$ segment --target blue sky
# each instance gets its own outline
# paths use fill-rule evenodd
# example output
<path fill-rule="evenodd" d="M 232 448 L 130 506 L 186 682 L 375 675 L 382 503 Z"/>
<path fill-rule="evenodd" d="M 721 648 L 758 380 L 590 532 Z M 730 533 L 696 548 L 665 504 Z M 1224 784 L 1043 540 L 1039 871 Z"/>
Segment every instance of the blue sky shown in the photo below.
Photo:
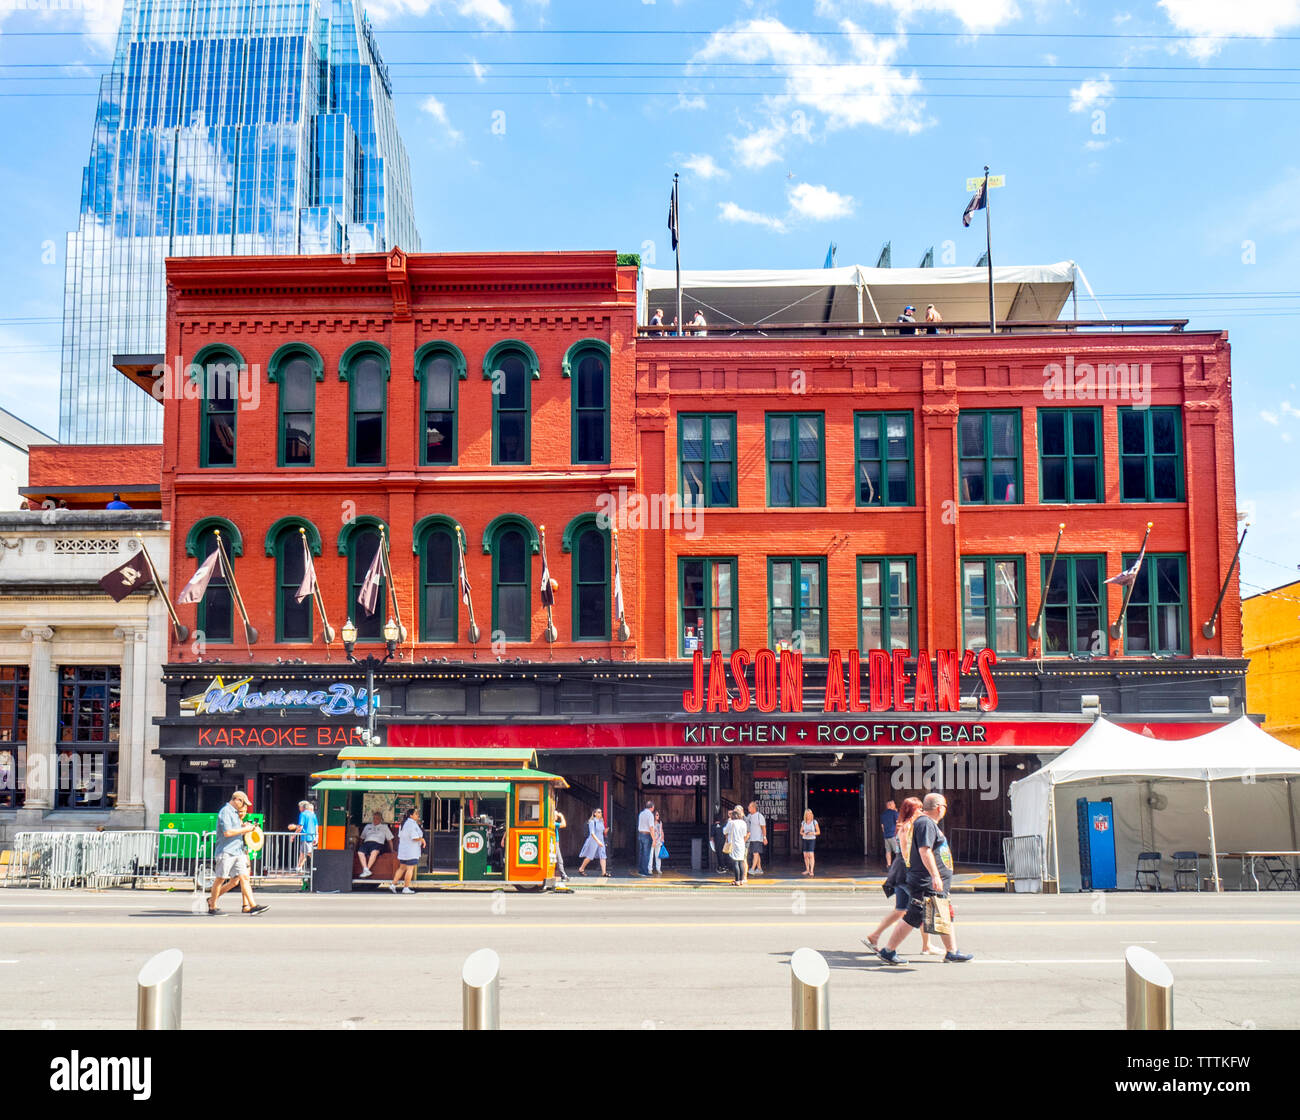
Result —
<path fill-rule="evenodd" d="M 834 240 L 840 263 L 872 263 L 887 240 L 896 265 L 913 265 L 933 245 L 937 263 L 973 264 L 982 249 L 981 229 L 960 225 L 965 179 L 988 163 L 1008 181 L 994 196 L 994 259 L 1000 264 L 1078 260 L 1109 317 L 1189 317 L 1194 327 L 1227 329 L 1232 339 L 1239 507 L 1255 514 L 1242 569 L 1244 594 L 1300 577 L 1300 378 L 1294 353 L 1300 294 L 1300 0 L 1179 0 L 1116 4 L 1060 0 L 622 0 L 612 3 L 530 0 L 381 0 L 368 6 L 393 76 L 425 250 L 614 248 L 670 261 L 664 225 L 672 172 L 681 171 L 684 267 L 818 267 Z M 121 0 L 10 0 L 0 15 L 0 199 L 4 206 L 0 404 L 50 432 L 56 429 L 64 234 L 73 227 L 94 110 L 94 80 L 109 58 Z"/>

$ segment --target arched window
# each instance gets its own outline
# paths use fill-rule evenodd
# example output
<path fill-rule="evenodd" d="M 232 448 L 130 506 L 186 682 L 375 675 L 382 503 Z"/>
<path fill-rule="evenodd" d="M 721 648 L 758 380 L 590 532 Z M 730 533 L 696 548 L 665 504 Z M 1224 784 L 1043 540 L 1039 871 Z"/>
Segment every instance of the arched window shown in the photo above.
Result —
<path fill-rule="evenodd" d="M 312 466 L 314 461 L 315 382 L 323 377 L 323 364 L 315 351 L 305 346 L 294 345 L 280 349 L 272 358 L 268 371 L 268 379 L 279 386 L 278 464 L 282 466 Z"/>
<path fill-rule="evenodd" d="M 508 640 L 531 641 L 531 615 L 532 567 L 528 537 L 523 526 L 509 521 L 496 530 L 492 546 L 493 566 L 493 633 L 500 632 Z"/>
<path fill-rule="evenodd" d="M 340 379 L 349 381 L 349 466 L 384 465 L 386 458 L 386 391 L 389 369 L 388 355 L 378 344 L 362 343 L 349 349 L 341 362 Z"/>
<path fill-rule="evenodd" d="M 593 339 L 575 344 L 566 355 L 564 362 L 564 375 L 572 377 L 572 461 L 576 464 L 588 463 L 603 464 L 610 462 L 609 411 L 609 346 L 602 341 Z"/>
<path fill-rule="evenodd" d="M 455 642 L 458 634 L 459 570 L 458 548 L 453 528 L 445 522 L 431 524 L 422 533 L 419 541 L 421 593 L 420 638 L 426 642 Z"/>
<path fill-rule="evenodd" d="M 486 357 L 484 376 L 492 382 L 493 418 L 493 462 L 498 464 L 525 465 L 530 464 L 530 428 L 531 380 L 538 376 L 536 356 L 523 343 L 506 342 L 495 345 Z"/>
<path fill-rule="evenodd" d="M 606 533 L 594 525 L 588 525 L 577 533 L 572 555 L 573 587 L 573 640 L 578 641 L 608 641 L 610 637 L 610 615 L 609 596 L 610 576 L 609 541 Z"/>
<path fill-rule="evenodd" d="M 219 561 L 214 568 L 204 596 L 197 605 L 196 618 L 196 630 L 207 643 L 231 643 L 234 637 L 234 602 L 228 579 L 222 565 Z M 217 531 L 214 527 L 205 529 L 198 537 L 195 546 L 195 556 L 200 566 L 217 548 Z M 233 566 L 234 554 L 229 537 L 224 533 L 227 558 Z"/>
<path fill-rule="evenodd" d="M 357 628 L 359 642 L 380 642 L 387 614 L 388 591 L 386 581 L 381 575 L 374 612 L 368 615 L 360 600 L 363 584 L 380 546 L 381 536 L 379 525 L 371 519 L 363 521 L 359 519 L 347 527 L 350 531 L 342 543 L 348 557 L 349 583 L 347 613 Z"/>
<path fill-rule="evenodd" d="M 239 404 L 240 374 L 245 365 L 238 353 L 223 347 L 204 348 L 194 359 L 191 375 L 199 381 L 201 400 L 200 467 L 234 467 L 236 462 L 237 413 Z"/>
<path fill-rule="evenodd" d="M 444 343 L 433 343 L 421 348 L 416 360 L 416 376 L 420 383 L 421 400 L 419 445 L 422 465 L 454 465 L 457 461 L 457 425 L 458 381 L 465 377 L 465 359 L 455 347 Z"/>
<path fill-rule="evenodd" d="M 298 603 L 297 596 L 306 572 L 303 538 L 297 524 L 288 524 L 279 530 L 274 543 L 277 576 L 276 607 L 277 641 L 285 643 L 310 643 L 313 639 L 313 621 L 314 601 L 310 595 Z"/>

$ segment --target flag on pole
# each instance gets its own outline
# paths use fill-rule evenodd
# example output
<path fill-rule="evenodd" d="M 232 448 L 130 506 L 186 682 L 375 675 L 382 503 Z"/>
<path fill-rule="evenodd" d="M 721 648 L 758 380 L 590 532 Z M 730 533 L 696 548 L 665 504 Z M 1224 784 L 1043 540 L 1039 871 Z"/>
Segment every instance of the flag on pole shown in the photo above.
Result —
<path fill-rule="evenodd" d="M 1105 580 L 1105 583 L 1123 586 L 1132 586 L 1137 578 L 1144 559 L 1146 544 L 1144 540 L 1142 549 L 1134 563 L 1128 568 L 1116 575 Z"/>
<path fill-rule="evenodd" d="M 181 591 L 176 600 L 177 604 L 199 603 L 203 599 L 215 569 L 220 564 L 224 575 L 225 569 L 222 560 L 222 551 L 220 547 L 214 549 Z"/>
<path fill-rule="evenodd" d="M 135 590 L 148 584 L 151 580 L 150 570 L 146 559 L 143 554 L 139 554 L 107 573 L 98 581 L 101 588 L 115 601 L 120 602 Z"/>
<path fill-rule="evenodd" d="M 671 236 L 671 248 L 675 250 L 678 248 L 679 232 L 678 201 L 677 186 L 675 182 L 670 197 L 670 206 L 668 214 L 668 226 Z"/>
<path fill-rule="evenodd" d="M 467 573 L 463 543 L 458 532 L 457 539 L 459 558 L 459 579 L 461 600 L 468 608 L 471 604 L 472 589 Z"/>
<path fill-rule="evenodd" d="M 542 605 L 549 608 L 554 605 L 554 595 L 548 561 L 545 550 L 543 547 L 543 564 L 540 587 Z"/>
<path fill-rule="evenodd" d="M 987 207 L 987 183 L 982 180 L 976 192 L 965 209 L 962 220 L 964 227 L 969 227 L 975 212 Z"/>
<path fill-rule="evenodd" d="M 625 620 L 624 596 L 621 581 L 621 571 L 618 553 L 616 548 L 614 560 L 614 584 L 613 597 L 615 618 L 621 623 Z"/>
<path fill-rule="evenodd" d="M 374 558 L 365 575 L 357 600 L 367 616 L 375 614 L 379 601 L 379 589 L 382 576 L 382 541 L 377 544 Z"/>
<path fill-rule="evenodd" d="M 295 595 L 295 600 L 299 605 L 310 596 L 314 596 L 318 589 L 318 585 L 312 557 L 305 533 L 301 535 L 304 558 L 304 573 L 302 581 Z"/>
<path fill-rule="evenodd" d="M 837 246 L 833 243 L 830 243 L 827 252 L 824 263 L 823 268 L 830 269 L 835 267 L 835 262 Z"/>

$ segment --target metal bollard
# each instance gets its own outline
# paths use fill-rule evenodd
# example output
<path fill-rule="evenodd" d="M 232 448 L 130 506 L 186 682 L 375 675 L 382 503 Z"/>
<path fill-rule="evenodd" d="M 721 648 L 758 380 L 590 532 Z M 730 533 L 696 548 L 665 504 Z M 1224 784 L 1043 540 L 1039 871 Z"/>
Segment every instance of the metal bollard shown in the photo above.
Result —
<path fill-rule="evenodd" d="M 1153 953 L 1145 948 L 1134 946 L 1125 951 L 1126 991 L 1126 1030 L 1173 1030 L 1173 977 L 1168 967 Z"/>
<path fill-rule="evenodd" d="M 821 953 L 806 947 L 795 951 L 791 958 L 792 1030 L 830 1030 L 829 1013 L 829 968 Z"/>
<path fill-rule="evenodd" d="M 481 949 L 471 954 L 464 963 L 462 970 L 463 1030 L 500 1030 L 499 982 L 500 976 L 500 960 L 498 954 L 492 949 Z"/>
<path fill-rule="evenodd" d="M 138 976 L 137 1030 L 181 1030 L 182 984 L 183 953 L 178 949 L 169 949 L 154 956 L 141 969 Z"/>

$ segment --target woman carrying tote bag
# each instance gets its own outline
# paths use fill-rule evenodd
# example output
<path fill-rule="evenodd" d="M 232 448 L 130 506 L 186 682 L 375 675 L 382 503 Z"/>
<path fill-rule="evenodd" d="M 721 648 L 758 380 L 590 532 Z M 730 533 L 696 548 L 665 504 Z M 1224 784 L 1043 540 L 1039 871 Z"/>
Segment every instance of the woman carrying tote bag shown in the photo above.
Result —
<path fill-rule="evenodd" d="M 731 812 L 731 816 L 724 829 L 724 854 L 732 861 L 734 878 L 733 885 L 740 886 L 747 882 L 747 849 L 749 833 L 749 827 L 742 807 L 736 805 Z"/>

